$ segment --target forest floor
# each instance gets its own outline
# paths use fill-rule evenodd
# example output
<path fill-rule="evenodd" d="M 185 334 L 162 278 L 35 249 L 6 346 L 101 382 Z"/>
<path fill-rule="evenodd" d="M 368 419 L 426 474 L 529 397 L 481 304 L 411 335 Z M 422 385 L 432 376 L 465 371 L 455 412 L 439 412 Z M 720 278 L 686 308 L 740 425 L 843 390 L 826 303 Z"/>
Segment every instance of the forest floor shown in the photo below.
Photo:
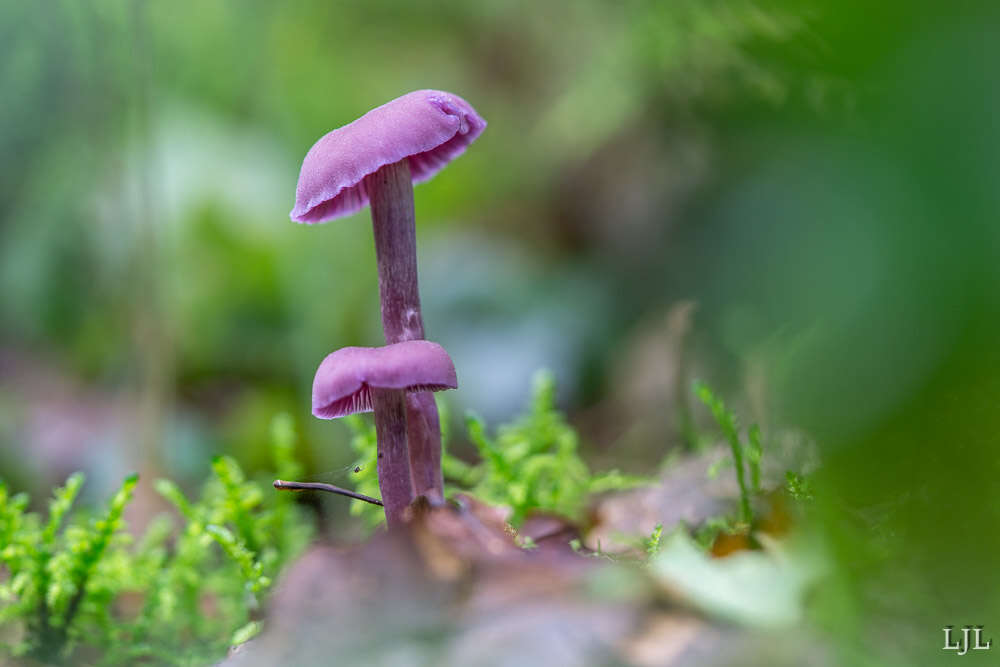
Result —
<path fill-rule="evenodd" d="M 329 660 L 351 664 L 432 664 L 455 665 L 530 664 L 564 665 L 605 664 L 644 665 L 715 664 L 832 665 L 818 638 L 802 624 L 804 595 L 819 570 L 818 561 L 785 535 L 758 534 L 754 548 L 730 535 L 717 538 L 708 552 L 696 546 L 688 530 L 732 509 L 738 493 L 732 474 L 708 477 L 706 470 L 722 449 L 686 457 L 667 468 L 658 484 L 599 497 L 591 509 L 591 527 L 585 535 L 557 516 L 530 517 L 516 533 L 505 521 L 505 514 L 466 495 L 443 507 L 415 507 L 408 527 L 394 534 L 379 531 L 366 543 L 350 547 L 318 542 L 286 570 L 272 598 L 264 633 L 236 649 L 224 665 L 327 664 Z M 784 526 L 768 528 L 773 533 L 785 533 L 787 520 Z M 660 534 L 655 525 L 678 527 Z"/>

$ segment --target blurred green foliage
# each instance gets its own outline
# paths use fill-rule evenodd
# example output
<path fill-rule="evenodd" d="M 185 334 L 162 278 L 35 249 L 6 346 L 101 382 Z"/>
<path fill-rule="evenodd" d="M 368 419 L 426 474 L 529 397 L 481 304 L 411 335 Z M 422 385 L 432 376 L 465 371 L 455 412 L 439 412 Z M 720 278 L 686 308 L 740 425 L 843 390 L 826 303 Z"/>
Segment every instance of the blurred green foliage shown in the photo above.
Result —
<path fill-rule="evenodd" d="M 166 407 L 207 412 L 208 437 L 246 447 L 245 419 L 225 419 L 249 404 L 268 413 L 308 405 L 307 389 L 318 360 L 337 346 L 379 341 L 374 256 L 364 214 L 316 230 L 288 222 L 300 158 L 319 136 L 402 92 L 428 86 L 454 90 L 469 99 L 491 123 L 480 141 L 440 177 L 416 189 L 420 237 L 479 235 L 474 263 L 497 258 L 503 238 L 543 267 L 526 285 L 493 273 L 476 276 L 482 289 L 450 305 L 424 288 L 428 311 L 446 313 L 453 321 L 427 321 L 430 332 L 444 338 L 471 322 L 541 317 L 540 326 L 580 330 L 584 344 L 556 347 L 574 351 L 558 371 L 592 386 L 604 352 L 624 325 L 612 305 L 587 295 L 604 281 L 576 250 L 590 220 L 560 222 L 572 201 L 587 206 L 587 160 L 644 130 L 656 156 L 667 133 L 659 114 L 719 104 L 780 86 L 775 62 L 758 62 L 749 49 L 757 42 L 787 39 L 802 21 L 778 8 L 760 9 L 748 0 L 608 3 L 438 2 L 431 8 L 399 2 L 278 4 L 234 2 L 161 4 L 127 0 L 93 0 L 42 7 L 6 2 L 0 9 L 0 89 L 7 100 L 0 117 L 0 342 L 113 391 L 138 387 L 162 397 Z M 557 361 L 531 358 L 507 385 L 515 392 L 537 366 Z M 649 296 L 624 289 L 628 320 Z M 656 199 L 659 185 L 645 179 L 642 197 Z M 569 396 L 595 391 L 575 382 L 563 388 Z M 615 164 L 608 165 L 608 188 L 620 183 Z M 616 283 L 618 266 L 595 267 Z M 586 330 L 601 318 L 611 324 L 598 334 Z M 523 350 L 538 344 L 525 324 Z M 520 398 L 507 399 L 502 410 L 515 410 Z M 537 308 L 527 304 L 540 293 L 548 296 Z M 571 39 L 553 38 L 554 23 Z M 319 430 L 304 434 L 310 450 Z M 557 307 L 571 313 L 553 320 Z"/>

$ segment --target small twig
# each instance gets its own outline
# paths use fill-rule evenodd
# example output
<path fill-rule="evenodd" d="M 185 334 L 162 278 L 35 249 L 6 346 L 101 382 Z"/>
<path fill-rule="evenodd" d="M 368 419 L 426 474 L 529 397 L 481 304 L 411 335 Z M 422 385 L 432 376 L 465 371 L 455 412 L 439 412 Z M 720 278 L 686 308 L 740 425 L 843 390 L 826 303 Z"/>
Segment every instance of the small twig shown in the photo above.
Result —
<path fill-rule="evenodd" d="M 316 490 L 330 492 L 366 502 L 383 507 L 383 502 L 375 498 L 329 484 L 316 482 L 299 482 L 279 480 L 275 480 L 273 483 L 274 488 L 280 490 L 298 491 L 311 490 Z"/>

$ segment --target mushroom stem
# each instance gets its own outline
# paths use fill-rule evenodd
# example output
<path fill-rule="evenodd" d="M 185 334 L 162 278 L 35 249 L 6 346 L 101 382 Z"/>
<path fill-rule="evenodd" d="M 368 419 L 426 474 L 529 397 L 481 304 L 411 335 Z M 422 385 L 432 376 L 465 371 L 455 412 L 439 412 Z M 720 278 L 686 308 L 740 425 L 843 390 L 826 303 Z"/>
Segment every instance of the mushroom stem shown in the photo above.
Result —
<path fill-rule="evenodd" d="M 405 394 L 404 390 L 382 389 L 372 387 L 370 391 L 374 410 L 377 441 L 377 472 L 387 523 L 390 529 L 403 523 L 403 512 L 414 499 L 407 442 L 407 424 Z"/>
<path fill-rule="evenodd" d="M 383 327 L 387 344 L 424 338 L 418 286 L 413 191 L 408 158 L 383 167 L 366 178 L 365 185 L 369 193 L 373 223 L 373 230 L 378 269 Z"/>
<path fill-rule="evenodd" d="M 378 269 L 383 328 L 387 344 L 425 338 L 419 296 L 412 179 L 408 158 L 383 167 L 365 178 L 365 186 L 369 196 Z M 439 418 L 433 396 L 428 392 L 421 392 L 406 402 L 407 419 L 413 423 L 408 427 L 410 454 L 409 466 L 416 494 L 425 495 L 434 500 L 443 498 L 443 488 Z"/>
<path fill-rule="evenodd" d="M 408 443 L 412 478 L 416 495 L 423 495 L 433 502 L 443 500 L 443 484 L 441 464 L 441 436 L 439 419 L 435 400 L 431 392 L 407 393 L 406 401 Z"/>

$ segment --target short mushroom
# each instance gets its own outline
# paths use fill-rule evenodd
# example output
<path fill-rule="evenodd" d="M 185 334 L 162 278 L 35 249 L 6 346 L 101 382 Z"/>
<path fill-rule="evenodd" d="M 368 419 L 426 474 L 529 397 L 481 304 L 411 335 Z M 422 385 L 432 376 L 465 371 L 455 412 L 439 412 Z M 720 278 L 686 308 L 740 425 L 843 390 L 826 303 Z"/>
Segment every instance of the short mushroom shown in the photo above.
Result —
<path fill-rule="evenodd" d="M 319 223 L 356 212 L 370 202 L 378 269 L 383 327 L 387 344 L 424 339 L 418 287 L 413 194 L 412 183 L 427 180 L 465 150 L 485 129 L 486 123 L 466 101 L 454 94 L 433 90 L 416 90 L 374 109 L 358 119 L 321 137 L 309 150 L 301 167 L 291 219 L 305 223 Z M 417 395 L 407 399 L 406 408 L 411 427 L 410 457 L 418 494 L 441 497 L 440 429 L 434 397 Z"/>
<path fill-rule="evenodd" d="M 375 348 L 347 347 L 333 352 L 322 361 L 315 375 L 313 386 L 313 414 L 319 418 L 332 419 L 359 412 L 374 411 L 378 446 L 377 472 L 388 525 L 393 526 L 401 522 L 403 512 L 415 497 L 407 444 L 408 417 L 406 411 L 406 395 L 410 392 L 429 392 L 457 388 L 457 380 L 453 361 L 439 344 L 423 340 L 412 340 Z"/>

